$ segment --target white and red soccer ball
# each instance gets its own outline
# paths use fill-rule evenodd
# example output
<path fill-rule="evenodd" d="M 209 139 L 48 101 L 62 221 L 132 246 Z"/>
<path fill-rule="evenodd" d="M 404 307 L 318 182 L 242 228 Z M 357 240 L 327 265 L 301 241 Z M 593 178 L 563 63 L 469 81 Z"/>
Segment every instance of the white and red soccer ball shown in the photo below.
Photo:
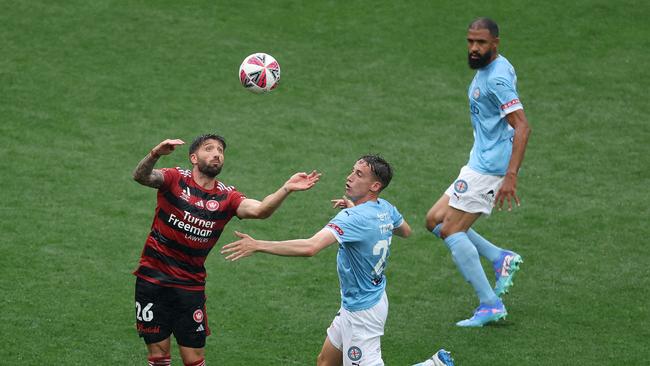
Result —
<path fill-rule="evenodd" d="M 270 55 L 263 53 L 254 53 L 245 58 L 240 67 L 239 72 L 239 76 L 242 86 L 251 92 L 259 94 L 269 92 L 277 87 L 280 79 L 280 66 L 276 60 Z"/>

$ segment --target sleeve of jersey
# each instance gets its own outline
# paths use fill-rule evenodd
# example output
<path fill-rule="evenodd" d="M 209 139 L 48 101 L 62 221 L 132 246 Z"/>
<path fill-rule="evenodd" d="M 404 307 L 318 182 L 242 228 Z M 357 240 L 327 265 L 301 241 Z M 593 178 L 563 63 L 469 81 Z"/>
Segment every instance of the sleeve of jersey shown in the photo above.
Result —
<path fill-rule="evenodd" d="M 391 216 L 393 221 L 393 227 L 396 228 L 400 227 L 404 222 L 403 216 L 401 214 L 397 209 L 396 207 L 392 206 Z"/>
<path fill-rule="evenodd" d="M 332 232 L 339 243 L 360 241 L 362 235 L 358 225 L 355 224 L 357 217 L 352 213 L 348 212 L 348 210 L 343 210 L 333 218 L 325 227 Z"/>
<path fill-rule="evenodd" d="M 180 175 L 180 173 L 177 168 L 163 168 L 161 169 L 160 169 L 163 175 L 163 183 L 159 189 L 164 191 L 169 189 L 172 185 L 173 182 L 179 179 Z"/>
<path fill-rule="evenodd" d="M 510 78 L 503 76 L 498 76 L 489 80 L 488 85 L 489 92 L 495 97 L 496 101 L 499 105 L 500 111 L 500 115 L 502 118 L 516 110 L 523 109 L 523 106 L 520 101 L 513 82 L 515 78 Z"/>
<path fill-rule="evenodd" d="M 229 199 L 231 203 L 230 205 L 234 216 L 236 216 L 236 212 L 241 203 L 247 198 L 244 194 L 236 190 L 234 190 L 230 193 L 230 197 Z"/>

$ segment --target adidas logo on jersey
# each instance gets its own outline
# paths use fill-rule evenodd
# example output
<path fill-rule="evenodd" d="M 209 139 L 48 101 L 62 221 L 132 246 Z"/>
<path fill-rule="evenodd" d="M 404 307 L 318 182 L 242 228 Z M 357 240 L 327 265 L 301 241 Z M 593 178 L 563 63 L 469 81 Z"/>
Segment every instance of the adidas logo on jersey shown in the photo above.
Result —
<path fill-rule="evenodd" d="M 203 201 L 204 200 L 199 200 L 199 201 L 195 203 L 195 206 L 202 208 L 204 208 L 205 207 Z"/>
<path fill-rule="evenodd" d="M 183 169 L 180 167 L 176 167 L 176 169 L 182 176 L 187 177 L 191 177 L 191 170 Z"/>
<path fill-rule="evenodd" d="M 218 182 L 218 188 L 222 190 L 231 191 L 235 189 L 235 187 L 233 186 L 225 186 L 222 182 Z"/>

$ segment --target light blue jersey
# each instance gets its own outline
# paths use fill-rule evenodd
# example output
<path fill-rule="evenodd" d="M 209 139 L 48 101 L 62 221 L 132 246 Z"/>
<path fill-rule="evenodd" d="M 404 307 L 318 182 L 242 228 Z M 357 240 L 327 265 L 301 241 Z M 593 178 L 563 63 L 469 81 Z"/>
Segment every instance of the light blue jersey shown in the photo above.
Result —
<path fill-rule="evenodd" d="M 519 99 L 516 87 L 517 78 L 513 67 L 505 57 L 499 55 L 496 59 L 486 66 L 478 70 L 468 89 L 469 102 L 471 121 L 474 131 L 475 140 L 470 156 L 468 166 L 472 169 L 483 174 L 504 176 L 511 158 L 514 130 L 507 122 L 506 115 L 523 107 Z"/>
<path fill-rule="evenodd" d="M 378 201 L 369 201 L 351 208 L 344 209 L 331 220 L 326 226 L 335 236 L 339 244 L 337 259 L 337 269 L 341 288 L 342 300 L 342 306 L 349 311 L 357 311 L 370 308 L 379 302 L 386 286 L 386 281 L 384 273 L 389 255 L 393 229 L 399 227 L 404 221 L 402 216 L 395 207 L 385 200 L 379 198 Z"/>

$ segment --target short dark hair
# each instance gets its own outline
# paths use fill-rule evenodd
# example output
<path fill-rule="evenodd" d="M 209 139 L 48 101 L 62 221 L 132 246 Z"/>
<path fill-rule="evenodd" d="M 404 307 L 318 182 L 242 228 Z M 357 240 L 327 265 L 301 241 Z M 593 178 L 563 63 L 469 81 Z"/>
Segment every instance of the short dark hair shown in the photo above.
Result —
<path fill-rule="evenodd" d="M 390 164 L 384 159 L 381 156 L 373 154 L 368 154 L 359 158 L 358 160 L 361 160 L 367 163 L 370 167 L 372 172 L 382 185 L 380 191 L 386 188 L 389 184 L 392 178 L 393 173 Z"/>
<path fill-rule="evenodd" d="M 480 17 L 473 20 L 468 27 L 468 29 L 488 29 L 490 33 L 493 37 L 499 37 L 499 28 L 496 22 L 489 18 L 485 17 Z"/>
<path fill-rule="evenodd" d="M 202 145 L 205 141 L 210 140 L 215 140 L 219 141 L 222 145 L 224 152 L 226 148 L 226 143 L 224 138 L 222 136 L 215 134 L 204 134 L 195 138 L 191 145 L 190 144 L 189 153 L 190 155 L 196 152 Z"/>

